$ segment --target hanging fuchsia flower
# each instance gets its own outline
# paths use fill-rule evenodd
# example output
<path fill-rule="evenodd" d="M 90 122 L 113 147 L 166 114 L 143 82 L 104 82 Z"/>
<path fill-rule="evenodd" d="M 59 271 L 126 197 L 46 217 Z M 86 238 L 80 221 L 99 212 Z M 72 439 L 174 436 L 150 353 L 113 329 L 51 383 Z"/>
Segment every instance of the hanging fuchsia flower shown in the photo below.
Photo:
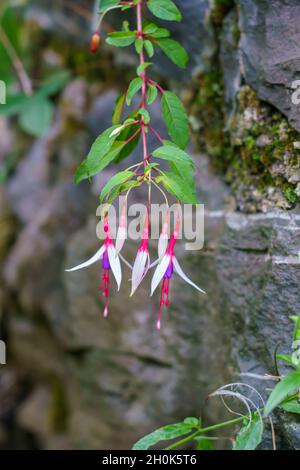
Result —
<path fill-rule="evenodd" d="M 149 218 L 147 214 L 145 221 L 144 229 L 143 230 L 142 241 L 140 246 L 133 266 L 132 273 L 132 285 L 131 296 L 132 296 L 146 275 L 149 269 L 150 265 L 150 257 L 148 248 L 149 240 Z"/>
<path fill-rule="evenodd" d="M 152 295 L 162 280 L 162 288 L 161 292 L 159 310 L 157 322 L 157 329 L 160 329 L 161 325 L 161 321 L 162 311 L 164 306 L 168 307 L 169 303 L 169 296 L 170 284 L 174 271 L 186 282 L 192 286 L 200 292 L 206 294 L 203 290 L 190 280 L 183 271 L 174 253 L 174 249 L 178 236 L 178 222 L 176 227 L 171 237 L 169 245 L 167 250 L 165 254 L 158 265 L 154 273 L 151 284 L 151 295 Z"/>
<path fill-rule="evenodd" d="M 102 279 L 100 289 L 105 299 L 104 317 L 106 318 L 108 315 L 108 306 L 110 287 L 110 274 L 112 270 L 114 276 L 119 290 L 121 284 L 122 276 L 120 260 L 116 249 L 114 244 L 110 236 L 108 223 L 106 218 L 104 225 L 104 231 L 107 233 L 105 241 L 101 248 L 97 251 L 95 255 L 85 262 L 73 268 L 65 270 L 68 272 L 72 272 L 89 266 L 102 259 Z"/>

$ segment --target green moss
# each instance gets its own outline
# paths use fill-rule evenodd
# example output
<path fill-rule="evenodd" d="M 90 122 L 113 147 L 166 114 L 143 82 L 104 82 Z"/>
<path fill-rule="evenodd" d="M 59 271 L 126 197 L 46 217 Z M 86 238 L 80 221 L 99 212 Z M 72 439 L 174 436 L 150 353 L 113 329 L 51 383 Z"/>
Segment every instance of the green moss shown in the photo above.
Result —
<path fill-rule="evenodd" d="M 200 144 L 208 153 L 215 170 L 223 173 L 226 181 L 231 185 L 236 196 L 238 207 L 243 210 L 253 212 L 263 209 L 272 205 L 284 208 L 292 208 L 299 202 L 300 170 L 300 134 L 290 126 L 286 118 L 272 106 L 259 100 L 254 90 L 247 86 L 242 87 L 237 97 L 236 110 L 230 121 L 226 120 L 223 110 L 223 95 L 222 76 L 215 72 L 200 78 L 200 86 L 196 101 L 197 105 L 197 116 L 201 124 L 200 139 Z"/>

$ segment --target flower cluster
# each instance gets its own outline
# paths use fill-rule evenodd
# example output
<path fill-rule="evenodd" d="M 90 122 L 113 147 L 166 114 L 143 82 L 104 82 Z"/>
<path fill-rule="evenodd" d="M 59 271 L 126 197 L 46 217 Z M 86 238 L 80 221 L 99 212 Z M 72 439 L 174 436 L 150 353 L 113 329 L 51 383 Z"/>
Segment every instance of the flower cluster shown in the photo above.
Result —
<path fill-rule="evenodd" d="M 165 223 L 158 243 L 158 259 L 154 262 L 150 264 L 149 243 L 149 218 L 147 214 L 144 226 L 142 240 L 135 259 L 133 267 L 127 262 L 120 252 L 123 247 L 126 236 L 126 230 L 124 222 L 124 216 L 122 214 L 115 245 L 112 239 L 107 216 L 104 219 L 103 226 L 106 237 L 104 243 L 94 256 L 85 262 L 73 268 L 66 270 L 69 272 L 75 271 L 89 266 L 101 260 L 102 268 L 102 281 L 100 286 L 100 290 L 105 300 L 104 317 L 108 317 L 108 306 L 110 287 L 111 271 L 114 276 L 119 291 L 122 279 L 121 260 L 130 267 L 132 272 L 131 283 L 131 295 L 133 295 L 143 280 L 150 269 L 156 267 L 151 282 L 151 297 L 161 282 L 161 291 L 158 318 L 157 319 L 157 329 L 160 329 L 162 312 L 164 306 L 168 307 L 169 303 L 169 297 L 170 285 L 174 272 L 178 274 L 184 281 L 192 286 L 200 292 L 205 293 L 202 289 L 192 282 L 183 271 L 175 255 L 174 250 L 176 242 L 178 238 L 178 230 L 180 222 L 179 216 L 175 228 L 169 240 L 168 240 Z"/>
<path fill-rule="evenodd" d="M 89 179 L 103 170 L 111 163 L 125 160 L 137 146 L 141 145 L 141 161 L 115 174 L 103 187 L 100 196 L 100 202 L 107 206 L 107 211 L 103 213 L 103 221 L 106 238 L 104 244 L 92 258 L 71 270 L 81 269 L 101 260 L 103 273 L 100 289 L 105 301 L 104 317 L 108 316 L 108 301 L 110 289 L 111 272 L 120 288 L 122 276 L 121 264 L 126 262 L 121 253 L 126 237 L 126 207 L 124 206 L 115 243 L 113 242 L 108 221 L 108 208 L 121 194 L 125 195 L 126 205 L 130 191 L 143 185 L 146 189 L 147 211 L 140 245 L 132 268 L 131 283 L 131 295 L 133 295 L 150 269 L 154 269 L 151 286 L 151 296 L 161 283 L 161 292 L 157 327 L 160 328 L 163 308 L 169 306 L 170 283 L 175 271 L 183 280 L 202 292 L 183 272 L 174 253 L 175 245 L 178 238 L 178 226 L 180 219 L 176 222 L 173 234 L 168 238 L 169 221 L 167 215 L 158 244 L 158 259 L 151 264 L 149 252 L 149 238 L 152 188 L 162 193 L 166 206 L 170 207 L 167 194 L 184 204 L 197 204 L 194 176 L 195 166 L 193 161 L 186 151 L 189 138 L 188 116 L 181 101 L 177 95 L 162 88 L 149 74 L 152 65 L 150 61 L 158 48 L 177 66 L 184 68 L 188 61 L 188 54 L 180 43 L 171 38 L 171 32 L 154 21 L 153 17 L 168 21 L 181 21 L 181 13 L 172 0 L 100 0 L 100 18 L 91 40 L 91 52 L 96 53 L 101 42 L 101 25 L 106 14 L 115 9 L 130 10 L 135 13 L 136 20 L 133 28 L 128 20 L 124 21 L 120 31 L 110 31 L 106 38 L 106 42 L 109 46 L 124 47 L 134 46 L 138 59 L 135 78 L 131 81 L 126 92 L 117 99 L 112 119 L 112 126 L 101 134 L 95 141 L 88 155 L 78 168 L 75 175 L 75 182 L 79 183 L 85 179 Z M 162 114 L 169 140 L 163 138 L 151 122 L 151 105 L 160 98 Z M 153 134 L 160 146 L 151 152 L 148 146 L 148 133 Z M 130 107 L 133 103 L 135 108 L 123 116 L 125 106 Z M 146 7 L 151 14 L 150 19 L 144 19 L 143 14 Z M 140 94 L 140 100 L 135 99 Z M 162 160 L 165 166 L 160 166 Z"/>

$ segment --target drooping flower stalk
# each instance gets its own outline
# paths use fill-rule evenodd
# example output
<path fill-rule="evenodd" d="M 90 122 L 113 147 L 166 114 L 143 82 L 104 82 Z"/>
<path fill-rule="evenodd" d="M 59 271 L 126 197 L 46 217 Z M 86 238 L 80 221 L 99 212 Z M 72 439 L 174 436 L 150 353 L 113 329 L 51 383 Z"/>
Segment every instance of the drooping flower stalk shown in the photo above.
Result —
<path fill-rule="evenodd" d="M 136 26 L 131 31 L 129 22 L 125 21 L 121 31 L 111 31 L 105 41 L 111 46 L 124 47 L 134 45 L 139 59 L 136 76 L 131 82 L 125 94 L 118 98 L 112 120 L 112 126 L 98 137 L 86 159 L 78 168 L 75 177 L 77 183 L 98 173 L 114 160 L 118 162 L 127 157 L 132 149 L 142 140 L 142 154 L 139 162 L 116 174 L 106 183 L 101 192 L 100 200 L 105 203 L 104 220 L 105 240 L 103 245 L 91 259 L 72 269 L 71 271 L 85 267 L 101 259 L 102 263 L 102 279 L 100 290 L 105 300 L 104 316 L 108 316 L 108 302 L 110 291 L 110 280 L 112 271 L 119 287 L 121 280 L 120 259 L 132 269 L 131 288 L 132 296 L 145 277 L 150 268 L 157 265 L 151 284 L 151 296 L 161 281 L 162 286 L 157 327 L 160 328 L 163 307 L 169 305 L 169 299 L 171 280 L 174 272 L 178 273 L 184 280 L 202 292 L 183 272 L 174 254 L 174 249 L 178 236 L 178 219 L 173 233 L 169 241 L 170 205 L 165 191 L 182 203 L 194 204 L 198 203 L 193 182 L 194 165 L 192 159 L 185 151 L 188 141 L 188 118 L 180 99 L 173 93 L 166 90 L 147 74 L 152 63 L 147 61 L 146 53 L 151 60 L 156 48 L 160 48 L 175 64 L 182 68 L 186 66 L 188 55 L 179 43 L 170 38 L 170 30 L 155 23 L 153 16 L 168 21 L 181 21 L 181 14 L 172 0 L 167 0 L 159 5 L 157 2 L 144 0 L 131 0 L 125 1 L 111 0 L 100 3 L 100 17 L 91 40 L 91 52 L 96 53 L 100 43 L 100 29 L 105 15 L 112 10 L 117 9 L 123 10 L 134 9 L 136 14 Z M 147 186 L 147 212 L 144 223 L 142 238 L 133 267 L 125 260 L 121 254 L 127 235 L 127 202 L 131 190 L 142 185 Z M 158 243 L 158 259 L 151 264 L 149 250 L 152 188 L 157 189 L 163 196 L 167 209 Z M 120 194 L 126 194 L 121 211 L 115 246 L 111 238 L 108 222 L 108 208 Z M 152 124 L 150 107 L 157 99 L 161 99 L 162 114 L 170 140 L 165 140 Z M 124 105 L 131 106 L 134 96 L 140 92 L 140 103 L 122 120 Z M 148 132 L 153 134 L 161 147 L 150 152 L 148 144 Z M 150 20 L 144 20 L 143 13 L 144 7 L 151 11 L 152 16 Z M 159 160 L 164 160 L 169 166 L 168 171 L 160 169 Z"/>
<path fill-rule="evenodd" d="M 105 319 L 108 315 L 108 307 L 110 288 L 110 274 L 112 270 L 114 276 L 119 290 L 121 285 L 122 275 L 120 260 L 117 251 L 113 242 L 110 235 L 109 225 L 107 216 L 105 216 L 103 224 L 103 228 L 106 235 L 105 241 L 101 248 L 97 251 L 95 255 L 85 262 L 73 268 L 65 270 L 68 272 L 72 272 L 88 267 L 93 264 L 102 259 L 102 278 L 100 286 L 100 292 L 102 293 L 105 300 L 104 315 Z"/>
<path fill-rule="evenodd" d="M 192 286 L 200 292 L 206 294 L 203 290 L 190 280 L 183 271 L 174 253 L 175 245 L 178 239 L 180 224 L 180 218 L 178 215 L 177 221 L 172 236 L 171 236 L 168 248 L 165 254 L 162 258 L 155 271 L 152 279 L 151 288 L 151 296 L 153 294 L 161 281 L 162 281 L 161 293 L 157 323 L 157 329 L 161 329 L 161 320 L 163 308 L 164 306 L 168 307 L 170 302 L 169 294 L 171 281 L 174 271 L 186 282 Z"/>

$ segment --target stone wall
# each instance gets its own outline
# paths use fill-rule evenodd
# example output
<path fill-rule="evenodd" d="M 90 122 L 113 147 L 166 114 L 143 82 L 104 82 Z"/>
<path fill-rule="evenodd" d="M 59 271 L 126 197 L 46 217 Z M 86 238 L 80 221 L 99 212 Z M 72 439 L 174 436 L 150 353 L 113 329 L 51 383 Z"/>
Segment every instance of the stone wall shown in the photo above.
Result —
<path fill-rule="evenodd" d="M 214 401 L 203 407 L 207 394 L 224 384 L 238 380 L 248 381 L 267 396 L 268 383 L 240 377 L 240 373 L 274 373 L 273 353 L 279 342 L 281 351 L 289 351 L 292 326 L 289 316 L 300 312 L 300 268 L 297 256 L 300 246 L 300 213 L 290 191 L 297 192 L 299 160 L 297 112 L 289 105 L 289 92 L 285 88 L 297 74 L 297 31 L 300 26 L 298 2 L 290 0 L 284 2 L 251 0 L 223 1 L 182 0 L 186 31 L 178 30 L 193 58 L 188 73 L 176 76 L 161 58 L 159 70 L 190 106 L 195 138 L 210 156 L 194 151 L 200 197 L 206 207 L 205 246 L 201 252 L 187 254 L 180 245 L 177 253 L 186 271 L 208 294 L 203 297 L 174 278 L 170 310 L 159 335 L 155 329 L 158 298 L 148 296 L 148 278 L 136 298 L 128 299 L 128 286 L 125 282 L 119 295 L 113 295 L 109 320 L 102 319 L 103 307 L 98 293 L 100 273 L 97 266 L 68 275 L 63 270 L 93 253 L 99 244 L 95 236 L 97 195 L 101 186 L 111 173 L 110 169 L 92 184 L 72 185 L 72 174 L 95 136 L 109 124 L 114 99 L 118 91 L 118 80 L 124 73 L 124 57 L 103 58 L 116 75 L 110 82 L 103 77 L 101 87 L 89 86 L 83 78 L 70 83 L 60 98 L 54 123 L 47 136 L 30 145 L 25 141 L 23 158 L 1 191 L 0 214 L 0 249 L 1 271 L 0 311 L 3 333 L 8 345 L 8 365 L 1 368 L 0 385 L 0 440 L 2 447 L 41 448 L 130 448 L 135 440 L 155 428 L 190 415 L 203 414 L 204 423 L 212 423 L 227 416 L 223 407 Z M 278 448 L 299 448 L 300 423 L 295 417 L 278 414 L 276 427 Z M 6 141 L 1 141 L 1 153 L 5 156 L 18 136 L 16 128 L 4 121 L 0 125 L 7 126 Z M 134 246 L 128 244 L 126 255 L 132 259 Z M 157 110 L 155 119 L 164 132 Z M 271 448 L 268 437 L 262 448 Z M 290 30 L 278 30 L 291 24 Z"/>

